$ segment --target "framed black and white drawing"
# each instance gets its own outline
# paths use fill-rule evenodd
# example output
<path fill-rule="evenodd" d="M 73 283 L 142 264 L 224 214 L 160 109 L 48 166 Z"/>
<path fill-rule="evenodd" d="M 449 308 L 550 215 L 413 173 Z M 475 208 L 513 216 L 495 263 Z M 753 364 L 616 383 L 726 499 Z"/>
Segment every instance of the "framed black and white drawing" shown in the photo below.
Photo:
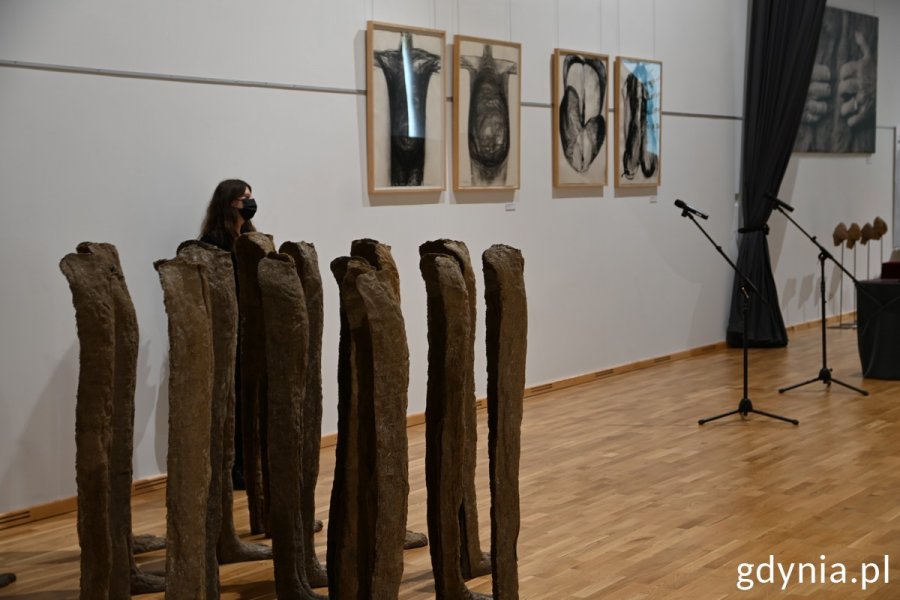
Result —
<path fill-rule="evenodd" d="M 830 153 L 875 153 L 876 97 L 878 38 L 878 18 L 831 7 L 826 7 L 801 123 L 795 142 L 794 151 Z"/>
<path fill-rule="evenodd" d="M 477 190 L 518 190 L 520 177 L 521 45 L 516 43 L 455 35 L 454 60 L 453 184 L 456 191 Z"/>
<path fill-rule="evenodd" d="M 657 61 L 617 56 L 615 70 L 616 108 L 615 169 L 616 187 L 655 187 L 661 185 L 661 143 L 662 63 Z"/>
<path fill-rule="evenodd" d="M 445 135 L 445 32 L 369 21 L 367 29 L 367 145 L 368 189 L 370 194 L 439 191 L 445 189 L 446 142 Z"/>
<path fill-rule="evenodd" d="M 608 139 L 608 56 L 568 50 L 555 49 L 552 62 L 553 84 L 553 184 L 557 187 L 602 187 L 607 183 Z"/>

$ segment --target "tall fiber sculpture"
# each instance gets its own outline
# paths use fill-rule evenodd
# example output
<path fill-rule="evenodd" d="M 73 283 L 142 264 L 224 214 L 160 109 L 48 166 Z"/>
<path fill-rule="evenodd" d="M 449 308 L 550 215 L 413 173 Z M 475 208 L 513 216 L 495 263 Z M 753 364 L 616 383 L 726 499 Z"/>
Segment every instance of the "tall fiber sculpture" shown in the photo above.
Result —
<path fill-rule="evenodd" d="M 423 243 L 419 249 L 420 257 L 430 253 L 450 255 L 458 264 L 467 290 L 467 309 L 469 324 L 469 332 L 465 347 L 466 352 L 456 358 L 463 361 L 462 367 L 466 374 L 464 382 L 464 397 L 461 407 L 463 414 L 462 434 L 463 440 L 461 458 L 461 483 L 463 490 L 463 503 L 458 512 L 461 541 L 460 557 L 463 577 L 468 579 L 491 573 L 490 555 L 481 551 L 475 484 L 475 476 L 477 452 L 477 425 L 474 368 L 475 336 L 477 316 L 476 297 L 476 280 L 467 246 L 460 241 L 442 239 Z"/>
<path fill-rule="evenodd" d="M 329 529 L 328 554 L 329 596 L 334 599 L 397 598 L 402 573 L 408 488 L 406 417 L 409 360 L 404 323 L 390 273 L 375 270 L 363 259 L 344 258 L 333 261 L 332 271 L 341 286 L 342 336 L 339 361 L 339 425 L 337 454 Z"/>
<path fill-rule="evenodd" d="M 106 283 L 95 282 L 109 295 L 102 302 L 111 304 L 112 312 L 103 327 L 112 326 L 113 338 L 105 340 L 113 346 L 106 349 L 95 348 L 92 352 L 103 355 L 111 350 L 114 356 L 112 389 L 101 394 L 111 393 L 109 432 L 109 445 L 106 449 L 109 471 L 108 491 L 108 524 L 110 540 L 110 569 L 108 575 L 108 598 L 130 598 L 131 594 L 158 592 L 165 589 L 165 579 L 161 576 L 144 572 L 138 568 L 134 558 L 134 537 L 132 533 L 131 506 L 134 410 L 134 401 L 139 335 L 136 314 L 127 288 L 116 248 L 112 244 L 84 242 L 77 246 L 77 256 L 92 257 L 84 259 L 68 258 L 61 263 L 70 265 L 63 269 L 67 276 L 76 274 L 69 267 L 83 261 L 103 264 L 95 267 L 101 274 L 95 275 Z M 164 540 L 147 534 L 140 539 L 153 550 L 164 546 Z M 81 302 L 96 303 L 99 299 L 98 293 L 80 297 Z M 91 334 L 84 340 L 90 344 L 98 342 L 98 338 Z M 75 284 L 81 289 L 79 296 L 86 290 L 83 282 Z"/>
<path fill-rule="evenodd" d="M 467 381 L 472 378 L 469 370 L 472 348 L 469 343 L 471 326 L 467 286 L 458 263 L 453 257 L 443 254 L 425 253 L 420 260 L 420 269 L 426 285 L 428 314 L 428 374 L 426 416 L 426 476 L 428 529 L 436 595 L 439 600 L 462 600 L 485 597 L 471 593 L 465 586 L 461 565 L 461 540 L 460 513 L 464 505 L 463 466 L 466 440 L 463 404 L 469 401 Z"/>
<path fill-rule="evenodd" d="M 318 256 L 313 244 L 304 242 L 284 242 L 280 247 L 280 252 L 292 257 L 304 294 L 308 324 L 308 345 L 305 393 L 303 397 L 301 432 L 301 463 L 303 486 L 300 514 L 302 521 L 302 529 L 306 577 L 311 587 L 327 587 L 327 573 L 319 561 L 315 552 L 314 533 L 316 528 L 315 511 L 315 491 L 319 470 L 322 412 L 322 364 L 321 353 L 324 321 L 323 288 L 318 262 Z"/>
<path fill-rule="evenodd" d="M 313 600 L 321 597 L 313 592 L 306 577 L 305 548 L 303 530 L 302 500 L 307 482 L 302 478 L 301 458 L 309 337 L 305 295 L 293 261 L 289 254 L 272 254 L 259 262 L 259 281 L 266 324 L 267 370 L 279 376 L 270 378 L 268 405 L 269 440 L 268 451 L 271 502 L 269 515 L 272 534 L 276 591 L 278 598 L 285 600 Z"/>
<path fill-rule="evenodd" d="M 393 258 L 390 246 L 368 238 L 354 240 L 351 244 L 351 256 L 364 259 L 378 271 L 383 271 L 386 275 L 392 289 L 396 296 L 398 303 L 400 302 L 400 286 L 399 271 Z M 405 550 L 426 546 L 428 542 L 426 537 L 423 533 L 407 530 L 404 545 Z"/>
<path fill-rule="evenodd" d="M 167 463 L 166 505 L 167 509 L 166 596 L 168 600 L 204 600 L 207 596 L 207 574 L 206 570 L 207 530 L 206 513 L 209 501 L 210 467 L 210 441 L 214 361 L 211 322 L 210 292 L 205 268 L 178 256 L 171 260 L 157 261 L 154 265 L 160 277 L 169 324 L 169 441 Z"/>
<path fill-rule="evenodd" d="M 79 375 L 75 417 L 76 434 L 77 531 L 80 548 L 80 599 L 85 600 L 105 600 L 110 597 L 110 576 L 113 563 L 109 516 L 110 465 L 109 455 L 112 433 L 111 425 L 115 382 L 115 352 L 114 305 L 111 292 L 110 268 L 106 260 L 91 252 L 65 255 L 59 266 L 69 283 L 75 309 L 79 343 Z"/>
<path fill-rule="evenodd" d="M 244 472 L 251 530 L 253 534 L 269 533 L 267 521 L 268 499 L 268 463 L 266 459 L 267 391 L 268 382 L 266 370 L 265 328 L 258 279 L 258 262 L 275 249 L 271 237 L 260 232 L 244 233 L 236 239 L 234 249 L 238 267 L 240 359 L 242 426 L 243 440 Z"/>
<path fill-rule="evenodd" d="M 524 260 L 519 250 L 503 245 L 493 245 L 482 254 L 485 283 L 487 368 L 488 374 L 487 388 L 489 437 L 488 443 L 491 496 L 491 520 L 493 596 L 496 600 L 518 599 L 517 542 L 520 526 L 519 487 L 519 468 L 527 344 L 527 307 L 524 280 Z"/>
<path fill-rule="evenodd" d="M 114 311 L 115 353 L 115 364 L 110 455 L 110 503 L 109 510 L 112 557 L 112 568 L 110 582 L 110 598 L 130 598 L 132 594 L 160 592 L 165 589 L 165 580 L 162 576 L 144 572 L 138 568 L 134 558 L 134 540 L 132 532 L 131 497 L 133 470 L 134 401 L 139 343 L 139 332 L 136 312 L 126 284 L 117 249 L 113 244 L 84 242 L 78 245 L 77 252 L 95 254 L 107 263 Z M 158 549 L 165 546 L 165 539 L 149 536 L 141 536 L 145 543 Z"/>
<path fill-rule="evenodd" d="M 205 267 L 209 293 L 214 365 L 211 406 L 210 455 L 211 476 L 207 518 L 207 594 L 214 597 L 218 590 L 218 564 L 268 559 L 272 557 L 271 547 L 243 542 L 236 533 L 233 516 L 233 492 L 231 474 L 235 458 L 234 441 L 235 413 L 235 359 L 237 336 L 237 305 L 234 270 L 230 253 L 200 241 L 188 240 L 179 245 L 177 252 L 178 256 Z"/>

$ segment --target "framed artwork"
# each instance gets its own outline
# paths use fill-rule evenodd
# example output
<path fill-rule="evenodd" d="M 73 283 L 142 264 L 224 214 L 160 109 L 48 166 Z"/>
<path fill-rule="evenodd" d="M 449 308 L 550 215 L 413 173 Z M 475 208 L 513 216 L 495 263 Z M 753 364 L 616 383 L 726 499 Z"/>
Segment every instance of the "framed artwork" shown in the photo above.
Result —
<path fill-rule="evenodd" d="M 615 68 L 616 107 L 615 172 L 617 187 L 655 187 L 661 184 L 661 114 L 662 92 L 662 63 L 657 61 L 624 57 L 617 57 Z"/>
<path fill-rule="evenodd" d="M 367 144 L 368 189 L 370 194 L 441 191 L 445 189 L 446 142 L 445 137 L 445 32 L 369 21 L 367 29 L 366 67 L 367 71 Z"/>
<path fill-rule="evenodd" d="M 552 67 L 553 93 L 553 170 L 553 184 L 557 187 L 602 187 L 607 183 L 608 161 L 608 62 L 608 56 L 568 50 L 556 49 L 553 55 Z"/>
<path fill-rule="evenodd" d="M 794 151 L 825 153 L 875 153 L 878 38 L 878 17 L 826 6 L 801 123 L 795 140 Z"/>
<path fill-rule="evenodd" d="M 453 186 L 455 191 L 483 190 L 515 190 L 520 186 L 521 45 L 516 43 L 455 35 L 454 58 Z"/>

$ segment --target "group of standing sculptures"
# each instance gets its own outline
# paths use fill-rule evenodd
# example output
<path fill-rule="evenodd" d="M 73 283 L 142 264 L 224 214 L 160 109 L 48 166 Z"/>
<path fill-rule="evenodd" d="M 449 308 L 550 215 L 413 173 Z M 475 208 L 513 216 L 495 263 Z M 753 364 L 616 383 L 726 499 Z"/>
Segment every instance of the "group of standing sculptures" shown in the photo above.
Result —
<path fill-rule="evenodd" d="M 321 441 L 323 296 L 316 249 L 309 243 L 284 242 L 276 254 L 271 236 L 253 232 L 238 237 L 234 255 L 198 241 L 181 243 L 175 259 L 156 261 L 169 322 L 169 430 L 166 539 L 132 535 L 130 504 L 132 473 L 134 398 L 138 344 L 137 320 L 115 246 L 83 242 L 59 263 L 72 291 L 81 351 L 76 414 L 76 476 L 78 491 L 78 532 L 81 549 L 81 599 L 118 598 L 165 589 L 167 599 L 219 598 L 219 564 L 272 558 L 277 598 L 303 600 L 323 598 L 312 590 L 327 587 L 331 599 L 397 598 L 401 582 L 404 549 L 426 544 L 426 536 L 406 530 L 409 483 L 406 422 L 409 355 L 401 307 L 399 273 L 388 246 L 369 239 L 353 241 L 350 256 L 336 259 L 330 265 L 340 293 L 340 333 L 338 367 L 338 429 L 334 477 L 329 514 L 326 565 L 321 565 L 314 550 L 315 494 Z M 465 243 L 439 239 L 420 246 L 420 267 L 427 295 L 429 349 L 426 412 L 427 523 L 437 599 L 484 598 L 466 588 L 465 580 L 492 573 L 494 598 L 518 598 L 516 543 L 520 532 L 518 478 L 526 348 L 527 312 L 521 252 L 498 244 L 484 252 L 491 515 L 491 554 L 481 551 L 475 493 L 476 429 L 475 379 L 476 278 Z M 242 542 L 234 529 L 231 475 L 235 426 L 241 426 L 251 533 L 267 533 L 272 547 Z M 135 553 L 166 547 L 166 576 L 142 572 L 134 560 Z M 235 401 L 242 402 L 242 423 L 235 424 Z"/>

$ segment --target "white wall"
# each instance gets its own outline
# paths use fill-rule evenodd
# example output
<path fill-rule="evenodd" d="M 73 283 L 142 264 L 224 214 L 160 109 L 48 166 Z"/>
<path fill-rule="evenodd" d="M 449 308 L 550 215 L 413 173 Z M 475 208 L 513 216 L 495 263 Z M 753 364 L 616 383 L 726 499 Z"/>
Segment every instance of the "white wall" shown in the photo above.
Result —
<path fill-rule="evenodd" d="M 505 242 L 524 250 L 529 301 L 529 386 L 723 340 L 732 279 L 727 266 L 671 204 L 677 196 L 711 213 L 709 232 L 734 254 L 736 231 L 746 3 L 715 0 L 457 0 L 334 0 L 327 2 L 165 1 L 146 3 L 4 0 L 0 10 L 0 112 L 0 178 L 6 217 L 0 225 L 0 411 L 0 512 L 74 494 L 74 400 L 78 369 L 78 348 L 70 293 L 56 263 L 81 240 L 108 241 L 118 246 L 141 326 L 136 419 L 135 478 L 165 471 L 167 404 L 167 337 L 161 290 L 151 262 L 172 255 L 179 241 L 195 236 L 212 188 L 225 177 L 249 180 L 261 207 L 256 226 L 282 240 L 315 242 L 325 278 L 324 431 L 336 430 L 337 293 L 328 271 L 329 260 L 348 252 L 351 239 L 369 236 L 391 244 L 399 267 L 411 355 L 410 413 L 424 411 L 427 354 L 424 287 L 418 272 L 418 244 L 440 236 L 465 240 L 476 259 L 490 243 Z M 518 41 L 523 44 L 522 187 L 516 194 L 442 195 L 439 200 L 366 196 L 365 109 L 363 45 L 366 19 L 446 29 L 449 43 L 456 32 Z M 664 113 L 663 150 L 663 183 L 654 196 L 624 194 L 607 187 L 600 196 L 553 190 L 550 169 L 550 52 L 559 47 L 660 59 L 664 64 Z M 892 152 L 884 129 L 870 165 L 865 158 L 795 159 L 788 176 L 797 217 L 825 236 L 839 219 L 871 220 L 875 211 L 889 215 Z M 776 227 L 771 242 L 787 322 L 809 320 L 818 314 L 816 298 L 799 292 L 816 271 L 815 254 L 796 234 Z M 881 52 L 900 20 L 898 9 L 868 2 L 858 9 L 882 16 Z M 15 67 L 9 61 L 133 72 L 122 77 Z M 171 75 L 282 84 L 283 89 L 166 81 Z M 888 89 L 879 99 L 879 124 L 893 125 L 898 119 L 883 108 L 900 90 Z M 478 351 L 478 394 L 484 395 L 484 358 Z M 892 73 L 882 53 L 880 80 L 883 86 Z M 478 345 L 483 349 L 482 306 Z"/>

